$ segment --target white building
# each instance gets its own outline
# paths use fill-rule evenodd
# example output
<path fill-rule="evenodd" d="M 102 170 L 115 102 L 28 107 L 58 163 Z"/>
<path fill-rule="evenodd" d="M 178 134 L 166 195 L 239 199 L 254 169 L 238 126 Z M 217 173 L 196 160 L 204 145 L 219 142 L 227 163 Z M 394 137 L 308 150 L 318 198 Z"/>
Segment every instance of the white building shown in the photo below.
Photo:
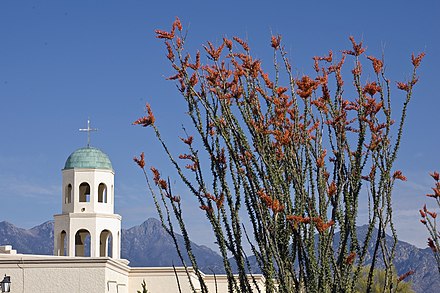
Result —
<path fill-rule="evenodd" d="M 128 260 L 120 259 L 121 245 L 121 216 L 114 213 L 114 172 L 109 157 L 99 149 L 88 146 L 77 150 L 69 156 L 62 171 L 62 213 L 55 216 L 54 237 L 54 256 L 19 254 L 8 245 L 0 246 L 0 276 L 7 275 L 11 277 L 11 293 L 31 293 L 35 292 L 56 293 L 95 293 L 102 292 L 135 293 L 141 289 L 141 282 L 146 281 L 148 293 L 178 292 L 176 273 L 183 292 L 192 292 L 189 285 L 190 277 L 197 293 L 201 291 L 195 272 L 189 267 L 189 278 L 184 268 L 176 268 L 176 272 L 171 267 L 151 268 L 130 268 Z M 217 276 L 203 275 L 210 292 L 228 292 L 226 276 Z M 264 276 L 254 276 L 260 288 L 264 288 Z"/>

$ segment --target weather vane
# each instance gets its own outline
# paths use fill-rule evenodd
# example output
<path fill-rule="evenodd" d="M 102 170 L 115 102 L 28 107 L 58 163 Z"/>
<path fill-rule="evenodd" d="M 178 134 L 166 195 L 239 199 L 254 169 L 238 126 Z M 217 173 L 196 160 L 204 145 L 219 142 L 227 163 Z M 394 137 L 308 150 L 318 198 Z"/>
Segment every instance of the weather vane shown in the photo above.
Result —
<path fill-rule="evenodd" d="M 88 119 L 87 122 L 87 128 L 85 129 L 79 129 L 79 131 L 86 132 L 87 132 L 88 139 L 87 142 L 87 147 L 90 147 L 90 132 L 94 131 L 98 131 L 98 129 L 96 128 L 91 128 L 90 125 L 90 119 Z"/>

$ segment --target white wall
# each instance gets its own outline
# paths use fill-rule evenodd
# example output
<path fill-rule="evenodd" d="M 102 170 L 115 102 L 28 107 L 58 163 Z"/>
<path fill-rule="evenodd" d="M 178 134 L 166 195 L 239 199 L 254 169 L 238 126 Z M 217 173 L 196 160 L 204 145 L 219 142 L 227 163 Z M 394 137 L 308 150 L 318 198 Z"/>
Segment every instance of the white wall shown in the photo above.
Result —
<path fill-rule="evenodd" d="M 128 292 L 128 275 L 129 267 L 114 260 L 107 258 L 85 258 L 71 257 L 39 256 L 23 255 L 7 256 L 0 254 L 0 276 L 7 275 L 11 277 L 11 292 L 16 293 L 30 293 L 34 292 L 55 293 L 84 293 L 115 292 L 124 293 Z"/>
<path fill-rule="evenodd" d="M 135 293 L 142 288 L 141 284 L 144 279 L 147 284 L 148 293 L 168 293 L 179 292 L 176 279 L 175 273 L 172 267 L 164 267 L 132 268 L 127 265 L 129 261 L 106 258 L 50 256 L 13 254 L 16 252 L 10 250 L 0 250 L 0 276 L 7 275 L 11 277 L 11 293 L 31 293 L 36 292 L 55 293 Z M 210 292 L 216 292 L 215 283 L 216 281 L 218 292 L 228 292 L 226 275 L 215 276 L 202 274 Z M 176 270 L 182 293 L 192 293 L 186 272 L 184 268 L 178 267 Z M 189 267 L 190 277 L 197 292 L 201 292 L 199 283 L 195 272 Z M 264 291 L 264 278 L 260 275 L 255 275 L 262 293 Z"/>

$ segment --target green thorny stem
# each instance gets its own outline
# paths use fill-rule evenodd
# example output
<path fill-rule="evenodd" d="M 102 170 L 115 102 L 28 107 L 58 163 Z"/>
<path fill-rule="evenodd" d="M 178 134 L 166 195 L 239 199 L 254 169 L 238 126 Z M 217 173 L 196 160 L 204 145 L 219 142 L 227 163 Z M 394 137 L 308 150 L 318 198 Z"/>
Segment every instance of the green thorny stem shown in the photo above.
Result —
<path fill-rule="evenodd" d="M 253 58 L 247 43 L 236 37 L 231 40 L 224 38 L 219 48 L 208 42 L 204 49 L 207 55 L 207 64 L 202 65 L 199 51 L 194 60 L 184 49 L 185 38 L 180 21 L 176 19 L 170 32 L 156 31 L 157 37 L 165 41 L 167 57 L 176 73 L 168 79 L 178 81 L 177 85 L 188 106 L 188 113 L 197 134 L 196 138 L 187 134 L 182 140 L 188 147 L 188 153 L 179 156 L 187 165 L 176 160 L 161 137 L 152 112 L 148 105 L 148 115 L 133 123 L 153 127 L 156 135 L 180 177 L 198 201 L 212 227 L 228 279 L 229 292 L 249 292 L 257 290 L 257 284 L 243 246 L 249 244 L 265 281 L 265 292 L 353 292 L 362 268 L 366 266 L 369 246 L 373 245 L 374 249 L 368 284 L 371 291 L 372 274 L 378 257 L 383 259 L 387 276 L 383 292 L 394 292 L 397 287 L 392 278 L 393 259 L 397 237 L 392 220 L 391 195 L 395 179 L 406 180 L 400 171 L 392 171 L 400 144 L 408 104 L 412 95 L 412 88 L 417 81 L 416 70 L 424 54 L 413 58 L 414 73 L 410 82 L 397 84 L 406 94 L 397 130 L 392 127 L 390 82 L 385 76 L 382 60 L 365 55 L 365 48 L 351 37 L 352 50 L 343 51 L 339 61 L 334 61 L 332 52 L 327 56 L 313 58 L 316 77 L 295 77 L 279 36 L 273 36 L 271 42 L 274 53 L 274 81 L 263 71 L 261 61 Z M 163 205 L 155 204 L 166 230 L 172 233 L 172 225 L 169 219 L 170 210 L 174 213 L 185 240 L 192 266 L 197 270 L 197 261 L 193 255 L 180 205 L 180 197 L 173 196 L 168 182 L 161 179 L 158 171 L 153 168 L 154 180 L 162 195 Z M 366 235 L 357 235 L 358 204 L 361 197 L 371 202 Z M 354 89 L 346 89 L 342 75 L 345 58 L 354 57 L 354 67 L 351 71 Z M 370 59 L 376 81 L 365 82 L 361 62 Z M 208 164 L 203 164 L 199 148 L 194 145 L 200 145 L 207 155 Z M 389 228 L 393 233 L 392 243 L 386 243 L 385 232 Z M 234 260 L 238 275 L 233 275 L 230 255 Z M 136 162 L 144 169 L 145 165 L 143 154 Z M 207 287 L 199 276 L 203 293 Z M 164 208 L 168 219 L 163 218 Z"/>

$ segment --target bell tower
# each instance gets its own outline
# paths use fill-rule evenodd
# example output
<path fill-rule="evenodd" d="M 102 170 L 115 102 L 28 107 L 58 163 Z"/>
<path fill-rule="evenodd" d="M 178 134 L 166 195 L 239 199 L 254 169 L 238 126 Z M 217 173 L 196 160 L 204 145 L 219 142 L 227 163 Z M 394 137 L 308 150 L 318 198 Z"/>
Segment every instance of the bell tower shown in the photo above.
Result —
<path fill-rule="evenodd" d="M 54 216 L 55 221 L 54 230 L 54 255 L 69 256 L 111 257 L 116 259 L 120 259 L 120 246 L 121 216 L 114 213 L 114 173 L 111 162 L 107 154 L 96 148 L 92 147 L 88 145 L 73 152 L 68 158 L 62 171 L 62 213 Z M 90 124 L 87 128 L 90 132 Z"/>

